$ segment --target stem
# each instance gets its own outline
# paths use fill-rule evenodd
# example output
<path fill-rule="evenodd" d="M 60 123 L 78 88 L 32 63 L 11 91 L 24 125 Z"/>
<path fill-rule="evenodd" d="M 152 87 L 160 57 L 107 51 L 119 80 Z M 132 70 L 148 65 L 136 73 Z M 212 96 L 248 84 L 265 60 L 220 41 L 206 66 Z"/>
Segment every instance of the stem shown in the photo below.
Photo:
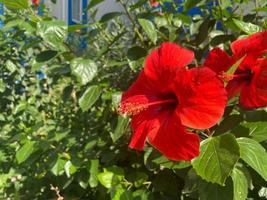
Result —
<path fill-rule="evenodd" d="M 124 4 L 122 0 L 119 0 L 119 2 L 122 6 L 125 12 L 125 13 L 129 19 L 132 24 L 134 29 L 135 29 L 136 25 L 135 21 L 132 17 L 127 8 L 127 5 L 125 3 Z"/>

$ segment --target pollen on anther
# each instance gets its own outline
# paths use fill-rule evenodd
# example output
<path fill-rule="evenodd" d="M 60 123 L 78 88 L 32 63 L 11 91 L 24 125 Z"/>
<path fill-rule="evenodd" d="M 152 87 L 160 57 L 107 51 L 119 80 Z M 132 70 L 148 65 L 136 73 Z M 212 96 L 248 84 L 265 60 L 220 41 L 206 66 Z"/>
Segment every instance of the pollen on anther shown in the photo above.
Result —
<path fill-rule="evenodd" d="M 121 104 L 118 109 L 118 113 L 121 114 L 125 114 L 131 116 L 136 115 L 145 110 L 148 108 L 148 105 L 139 103 L 137 103 L 124 102 L 122 103 Z"/>
<path fill-rule="evenodd" d="M 220 78 L 224 81 L 229 81 L 233 79 L 234 77 L 234 75 L 228 74 L 223 72 L 223 73 L 220 74 L 219 77 Z"/>

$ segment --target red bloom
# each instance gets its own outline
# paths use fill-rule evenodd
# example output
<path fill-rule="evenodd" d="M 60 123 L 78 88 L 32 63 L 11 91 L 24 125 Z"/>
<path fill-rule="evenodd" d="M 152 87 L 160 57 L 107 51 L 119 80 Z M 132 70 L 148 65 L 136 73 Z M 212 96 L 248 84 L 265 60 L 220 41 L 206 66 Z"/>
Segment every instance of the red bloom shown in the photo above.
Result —
<path fill-rule="evenodd" d="M 252 109 L 267 106 L 267 78 L 265 77 L 266 69 L 266 61 L 261 57 L 266 53 L 267 49 L 267 31 L 263 31 L 252 35 L 246 38 L 237 40 L 231 44 L 231 48 L 234 56 L 230 56 L 225 52 L 219 48 L 216 48 L 212 50 L 206 59 L 204 65 L 210 68 L 218 74 L 222 74 L 227 71 L 230 67 L 240 59 L 243 59 L 234 74 L 235 75 L 230 76 L 230 80 L 226 88 L 228 93 L 228 97 L 232 97 L 239 93 L 240 93 L 239 104 L 248 109 Z"/>
<path fill-rule="evenodd" d="M 158 7 L 160 5 L 158 1 L 154 0 L 150 0 L 150 5 L 153 7 Z"/>
<path fill-rule="evenodd" d="M 40 1 L 41 0 L 32 0 L 32 4 L 37 6 L 38 4 L 39 6 Z"/>
<path fill-rule="evenodd" d="M 212 127 L 222 117 L 227 100 L 226 93 L 222 83 L 213 71 L 206 67 L 200 68 L 196 68 L 188 70 L 185 66 L 192 62 L 194 57 L 194 53 L 173 43 L 163 43 L 160 48 L 156 49 L 147 57 L 144 68 L 141 72 L 138 78 L 126 92 L 122 96 L 122 100 L 120 108 L 120 112 L 125 114 L 132 115 L 132 120 L 131 124 L 133 131 L 133 135 L 129 147 L 139 150 L 143 150 L 147 137 L 150 144 L 156 148 L 167 157 L 172 160 L 190 160 L 199 155 L 199 139 L 198 135 L 188 131 L 185 127 L 204 129 Z"/>

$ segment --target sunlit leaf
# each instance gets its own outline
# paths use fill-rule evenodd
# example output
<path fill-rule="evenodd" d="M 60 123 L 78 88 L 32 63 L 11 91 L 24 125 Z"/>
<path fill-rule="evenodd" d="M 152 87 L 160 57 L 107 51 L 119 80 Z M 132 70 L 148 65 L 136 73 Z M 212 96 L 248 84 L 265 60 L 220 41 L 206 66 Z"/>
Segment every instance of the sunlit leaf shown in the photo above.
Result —
<path fill-rule="evenodd" d="M 265 150 L 259 143 L 252 139 L 246 138 L 238 138 L 237 141 L 240 147 L 241 159 L 243 160 L 251 167 L 266 181 L 267 181 L 267 172 L 266 168 L 267 164 L 267 154 Z"/>
<path fill-rule="evenodd" d="M 226 134 L 218 136 L 209 138 L 205 140 L 201 143 L 201 153 L 199 157 L 195 158 L 192 162 L 193 167 L 196 171 L 198 175 L 202 177 L 205 180 L 209 182 L 216 183 L 221 185 L 225 185 L 225 182 L 227 178 L 231 173 L 240 156 L 238 143 L 235 138 L 232 134 Z"/>

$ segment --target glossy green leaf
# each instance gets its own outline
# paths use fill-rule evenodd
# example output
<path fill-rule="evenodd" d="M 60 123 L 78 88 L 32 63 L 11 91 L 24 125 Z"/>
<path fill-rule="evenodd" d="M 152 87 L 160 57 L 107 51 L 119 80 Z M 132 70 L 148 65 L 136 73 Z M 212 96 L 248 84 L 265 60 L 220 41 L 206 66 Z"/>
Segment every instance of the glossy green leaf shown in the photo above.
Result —
<path fill-rule="evenodd" d="M 58 157 L 55 163 L 51 169 L 51 172 L 56 176 L 62 175 L 64 173 L 65 167 L 67 161 L 59 157 Z"/>
<path fill-rule="evenodd" d="M 65 170 L 65 174 L 66 172 L 67 177 L 69 177 L 77 171 L 77 168 L 73 165 L 71 161 L 67 161 L 65 164 L 64 168 Z"/>
<path fill-rule="evenodd" d="M 150 21 L 146 19 L 138 19 L 138 21 L 149 38 L 155 45 L 157 41 L 157 34 L 156 29 L 153 23 Z"/>
<path fill-rule="evenodd" d="M 98 174 L 98 179 L 101 184 L 105 187 L 109 189 L 117 185 L 122 181 L 124 176 L 124 172 L 122 168 L 116 167 L 110 167 L 106 169 L 104 169 L 104 172 Z"/>
<path fill-rule="evenodd" d="M 0 2 L 4 3 L 4 4 L 7 8 L 16 10 L 17 9 L 25 9 L 29 8 L 29 1 L 27 0 L 0 0 Z"/>
<path fill-rule="evenodd" d="M 43 51 L 39 53 L 36 57 L 36 61 L 39 62 L 46 62 L 50 60 L 55 57 L 58 53 L 57 51 L 49 50 L 45 50 L 47 51 Z"/>
<path fill-rule="evenodd" d="M 83 112 L 85 112 L 89 110 L 95 103 L 97 101 L 101 94 L 101 90 L 99 86 L 93 85 L 95 86 L 91 86 L 87 89 L 79 100 L 79 105 Z"/>
<path fill-rule="evenodd" d="M 161 157 L 158 157 L 152 160 L 152 162 L 157 164 L 165 168 L 172 169 L 181 169 L 186 168 L 191 166 L 191 163 L 187 161 L 173 161 L 169 160 L 165 157 L 163 156 L 159 156 Z"/>
<path fill-rule="evenodd" d="M 123 116 L 119 116 L 118 119 L 117 125 L 115 131 L 114 129 L 114 133 L 111 133 L 111 137 L 113 141 L 114 142 L 115 142 L 123 136 L 123 135 L 126 131 L 129 125 L 129 120 L 128 118 Z"/>
<path fill-rule="evenodd" d="M 242 169 L 235 167 L 231 175 L 233 181 L 234 195 L 234 200 L 245 200 L 247 199 L 248 191 L 249 184 L 247 178 L 245 174 L 242 170 Z"/>
<path fill-rule="evenodd" d="M 3 93 L 5 90 L 6 89 L 4 81 L 1 79 L 0 80 L 0 93 Z"/>
<path fill-rule="evenodd" d="M 233 21 L 238 28 L 244 32 L 250 35 L 251 34 L 262 31 L 263 30 L 262 27 L 259 26 L 251 23 L 242 21 L 235 19 L 233 19 Z"/>
<path fill-rule="evenodd" d="M 129 190 L 122 188 L 124 187 L 119 186 L 118 187 L 112 188 L 111 195 L 111 200 L 132 200 L 133 198 L 131 192 Z"/>
<path fill-rule="evenodd" d="M 267 122 L 263 121 L 258 121 L 260 122 L 244 122 L 238 126 L 233 129 L 232 131 L 235 135 L 242 134 L 242 136 L 250 137 L 251 138 L 259 142 L 263 142 L 263 141 L 267 140 Z"/>
<path fill-rule="evenodd" d="M 223 9 L 225 9 L 229 7 L 232 7 L 233 4 L 231 0 L 221 0 L 223 1 L 219 1 L 220 5 Z"/>
<path fill-rule="evenodd" d="M 97 72 L 97 66 L 95 62 L 89 59 L 75 58 L 77 59 L 72 60 L 71 63 L 71 68 L 72 72 L 77 78 L 80 83 L 84 85 L 90 82 L 96 76 Z"/>
<path fill-rule="evenodd" d="M 65 47 L 63 43 L 66 40 L 68 31 L 67 26 L 64 21 L 60 21 L 56 20 L 58 21 L 42 21 L 37 24 L 37 32 L 42 38 L 46 43 L 50 45 L 57 50 L 65 51 Z"/>
<path fill-rule="evenodd" d="M 98 167 L 99 169 L 99 160 L 95 159 L 94 160 L 90 160 L 89 173 L 90 173 L 89 182 L 90 187 L 96 187 L 98 184 L 98 176 L 97 178 L 99 170 Z"/>
<path fill-rule="evenodd" d="M 236 62 L 228 69 L 226 73 L 230 75 L 233 75 L 241 63 L 245 57 L 245 56 L 241 58 Z"/>
<path fill-rule="evenodd" d="M 115 175 L 111 172 L 106 171 L 106 172 L 99 173 L 98 175 L 98 179 L 101 184 L 105 187 L 107 188 L 111 188 L 112 186 L 112 181 L 114 176 Z"/>
<path fill-rule="evenodd" d="M 251 167 L 266 181 L 267 181 L 267 172 L 266 168 L 267 164 L 267 154 L 265 150 L 259 143 L 252 139 L 246 138 L 238 138 L 237 140 L 240 147 L 241 159 L 243 160 Z"/>
<path fill-rule="evenodd" d="M 9 59 L 6 63 L 6 66 L 8 70 L 12 73 L 14 73 L 17 69 L 16 65 L 10 60 Z"/>
<path fill-rule="evenodd" d="M 238 143 L 235 138 L 231 133 L 222 135 L 206 139 L 201 144 L 201 153 L 199 157 L 195 158 L 192 162 L 193 167 L 196 171 L 199 176 L 200 176 L 205 180 L 209 182 L 216 183 L 221 185 L 225 185 L 225 182 L 227 178 L 231 173 L 240 156 Z"/>
<path fill-rule="evenodd" d="M 18 162 L 20 164 L 27 160 L 34 151 L 36 151 L 35 147 L 34 149 L 35 142 L 33 141 L 27 141 L 16 153 L 16 159 Z"/>

